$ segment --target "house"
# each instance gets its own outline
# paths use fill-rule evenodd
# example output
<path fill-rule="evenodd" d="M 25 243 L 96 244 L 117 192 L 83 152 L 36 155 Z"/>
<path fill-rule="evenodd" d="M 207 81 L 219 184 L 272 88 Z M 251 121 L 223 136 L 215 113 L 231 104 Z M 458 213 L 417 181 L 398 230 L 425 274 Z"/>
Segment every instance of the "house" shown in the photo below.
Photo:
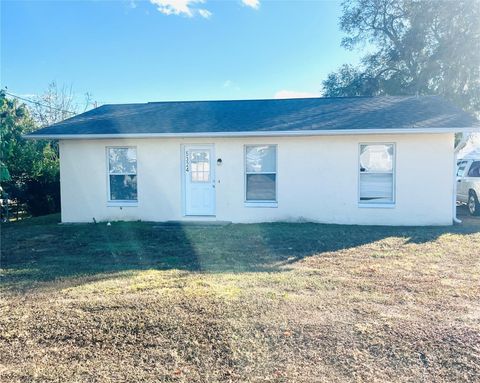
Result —
<path fill-rule="evenodd" d="M 449 225 L 455 217 L 454 202 L 455 133 L 477 130 L 479 121 L 438 96 L 416 97 L 397 97 L 309 98 L 305 99 L 178 102 L 158 102 L 139 104 L 105 105 L 30 134 L 29 139 L 59 139 L 60 155 L 62 222 L 83 222 L 115 220 L 176 221 L 228 221 L 244 223 L 253 222 L 306 220 L 325 223 L 391 225 Z"/>

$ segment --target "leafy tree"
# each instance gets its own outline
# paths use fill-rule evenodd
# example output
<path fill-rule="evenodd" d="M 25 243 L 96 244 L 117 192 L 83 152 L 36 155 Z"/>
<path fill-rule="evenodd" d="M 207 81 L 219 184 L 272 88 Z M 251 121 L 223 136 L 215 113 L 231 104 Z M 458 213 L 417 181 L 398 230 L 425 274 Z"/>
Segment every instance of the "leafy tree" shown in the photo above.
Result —
<path fill-rule="evenodd" d="M 27 204 L 27 208 L 31 214 L 37 215 L 59 211 L 59 168 L 58 153 L 54 145 L 47 141 L 27 141 L 21 136 L 36 129 L 36 124 L 25 104 L 21 104 L 15 99 L 8 99 L 4 91 L 0 91 L 0 110 L 1 162 L 3 171 L 2 188 L 11 198 Z"/>
<path fill-rule="evenodd" d="M 2 163 L 5 167 L 10 177 L 21 178 L 30 172 L 32 165 L 35 149 L 32 144 L 28 144 L 23 140 L 22 135 L 34 130 L 35 126 L 25 105 L 19 103 L 14 99 L 8 99 L 3 91 L 0 91 L 0 118 L 1 123 L 0 127 L 1 139 L 0 146 L 2 157 Z"/>
<path fill-rule="evenodd" d="M 363 57 L 359 66 L 344 65 L 337 72 L 331 73 L 323 83 L 323 91 L 326 96 L 433 94 L 443 95 L 465 109 L 477 113 L 480 109 L 480 6 L 479 0 L 461 0 L 457 1 L 435 0 L 355 0 L 343 2 L 343 14 L 340 20 L 341 29 L 348 35 L 342 40 L 342 45 L 348 49 L 362 48 L 368 45 L 370 52 Z"/>
<path fill-rule="evenodd" d="M 29 106 L 19 103 L 16 99 L 7 97 L 5 91 L 0 91 L 0 121 L 1 149 L 0 175 L 4 192 L 7 192 L 10 198 L 25 203 L 29 212 L 34 215 L 39 215 L 60 211 L 59 157 L 58 141 L 36 141 L 26 140 L 21 136 L 37 129 L 59 122 L 76 114 L 80 108 L 78 104 L 74 103 L 74 94 L 70 88 L 64 86 L 58 87 L 56 83 L 52 81 L 44 93 L 33 100 Z M 90 93 L 86 93 L 84 111 L 92 105 Z"/>

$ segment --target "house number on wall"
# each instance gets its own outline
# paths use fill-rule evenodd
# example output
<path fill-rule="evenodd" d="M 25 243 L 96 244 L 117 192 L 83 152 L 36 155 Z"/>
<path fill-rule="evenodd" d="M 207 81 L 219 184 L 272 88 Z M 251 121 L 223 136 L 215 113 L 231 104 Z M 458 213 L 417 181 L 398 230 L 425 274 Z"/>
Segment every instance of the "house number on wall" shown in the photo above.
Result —
<path fill-rule="evenodd" d="M 189 172 L 189 151 L 186 151 L 185 154 L 185 171 L 188 172 Z"/>

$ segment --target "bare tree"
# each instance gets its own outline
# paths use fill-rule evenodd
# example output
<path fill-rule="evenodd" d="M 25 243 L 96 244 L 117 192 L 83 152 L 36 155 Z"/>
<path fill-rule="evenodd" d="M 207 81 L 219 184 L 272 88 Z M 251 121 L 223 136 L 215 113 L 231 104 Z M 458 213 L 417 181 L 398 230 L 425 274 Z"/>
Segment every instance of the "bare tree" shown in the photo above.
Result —
<path fill-rule="evenodd" d="M 31 111 L 33 117 L 40 127 L 48 126 L 57 123 L 66 119 L 72 117 L 80 112 L 84 112 L 93 107 L 92 94 L 88 92 L 85 95 L 85 99 L 83 105 L 81 105 L 75 101 L 75 94 L 71 86 L 62 85 L 60 88 L 56 82 L 51 82 L 46 90 L 42 95 L 36 96 L 31 106 Z"/>

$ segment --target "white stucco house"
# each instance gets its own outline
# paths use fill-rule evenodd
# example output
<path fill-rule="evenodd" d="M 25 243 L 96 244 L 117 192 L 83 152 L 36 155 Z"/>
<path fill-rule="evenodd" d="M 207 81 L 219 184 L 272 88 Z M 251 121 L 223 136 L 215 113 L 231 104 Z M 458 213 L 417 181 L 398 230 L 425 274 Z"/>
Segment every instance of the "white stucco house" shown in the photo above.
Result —
<path fill-rule="evenodd" d="M 105 105 L 30 134 L 27 138 L 59 140 L 61 171 L 61 205 L 63 222 L 83 222 L 121 220 L 168 221 L 228 221 L 241 223 L 303 220 L 328 223 L 390 225 L 449 225 L 455 219 L 455 186 L 454 177 L 455 155 L 454 134 L 478 129 L 478 120 L 439 97 L 370 97 L 273 100 L 170 102 L 116 105 Z"/>

